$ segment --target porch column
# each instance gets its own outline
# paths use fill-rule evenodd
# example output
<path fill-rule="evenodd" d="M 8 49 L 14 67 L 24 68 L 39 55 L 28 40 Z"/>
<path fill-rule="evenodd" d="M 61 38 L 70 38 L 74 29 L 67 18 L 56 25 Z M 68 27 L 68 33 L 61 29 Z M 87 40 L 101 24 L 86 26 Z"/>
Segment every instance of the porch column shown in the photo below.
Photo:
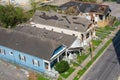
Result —
<path fill-rule="evenodd" d="M 83 34 L 84 38 L 83 36 L 84 39 L 83 40 L 83 47 L 86 43 L 86 34 Z"/>
<path fill-rule="evenodd" d="M 80 57 L 82 55 L 81 50 L 80 52 L 80 48 L 79 51 Z"/>
<path fill-rule="evenodd" d="M 57 58 L 57 62 L 59 62 L 59 55 Z"/>
<path fill-rule="evenodd" d="M 94 28 L 93 33 L 93 37 L 95 37 L 96 36 L 96 32 Z"/>
<path fill-rule="evenodd" d="M 66 50 L 65 52 L 65 56 L 67 59 L 67 54 L 68 50 Z"/>
<path fill-rule="evenodd" d="M 48 70 L 51 71 L 50 62 L 48 64 Z"/>

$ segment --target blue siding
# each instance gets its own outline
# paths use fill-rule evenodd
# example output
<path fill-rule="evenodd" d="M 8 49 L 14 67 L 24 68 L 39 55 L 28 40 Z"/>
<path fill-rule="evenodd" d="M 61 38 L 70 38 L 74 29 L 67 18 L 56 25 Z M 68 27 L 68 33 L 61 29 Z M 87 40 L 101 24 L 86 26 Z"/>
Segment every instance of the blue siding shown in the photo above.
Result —
<path fill-rule="evenodd" d="M 43 59 L 41 59 L 37 57 L 30 55 L 29 54 L 17 51 L 3 46 L 0 46 L 0 50 L 1 48 L 4 49 L 6 54 L 1 54 L 0 52 L 0 58 L 4 60 L 6 60 L 10 62 L 12 62 L 24 67 L 28 67 L 35 70 L 40 72 L 44 72 L 45 70 L 45 65 Z M 32 61 L 33 59 L 38 60 L 40 65 L 41 66 L 34 66 Z M 26 61 L 25 62 L 20 60 L 19 55 L 22 55 L 26 57 Z M 13 52 L 13 55 L 10 55 L 10 52 Z"/>

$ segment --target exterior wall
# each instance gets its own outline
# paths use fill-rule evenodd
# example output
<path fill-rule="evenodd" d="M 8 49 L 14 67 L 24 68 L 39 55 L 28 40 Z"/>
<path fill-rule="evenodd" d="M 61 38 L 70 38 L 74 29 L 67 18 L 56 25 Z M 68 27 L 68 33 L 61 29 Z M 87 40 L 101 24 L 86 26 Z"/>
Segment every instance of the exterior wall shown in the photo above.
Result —
<path fill-rule="evenodd" d="M 45 70 L 45 65 L 43 59 L 38 58 L 27 54 L 22 52 L 17 51 L 6 47 L 0 46 L 0 49 L 4 49 L 5 50 L 5 54 L 0 53 L 0 58 L 9 62 L 11 62 L 19 65 L 25 67 L 30 68 L 37 71 L 42 72 L 46 71 Z M 39 63 L 40 66 L 35 66 L 32 61 L 34 59 L 40 62 Z M 27 61 L 21 61 L 19 57 L 19 55 L 21 55 L 25 56 L 26 60 Z M 10 54 L 10 52 L 13 52 L 13 55 Z M 11 43 L 11 45 L 12 45 L 12 44 Z"/>
<path fill-rule="evenodd" d="M 32 26 L 36 26 L 36 27 L 48 30 L 52 31 L 50 30 L 52 30 L 59 33 L 64 33 L 65 34 L 77 36 L 79 38 L 81 38 L 80 32 L 75 31 L 61 28 L 50 26 L 46 25 L 48 26 L 40 24 L 37 24 L 33 22 L 31 22 Z"/>
<path fill-rule="evenodd" d="M 96 15 L 96 13 L 81 13 L 77 16 L 82 17 L 83 17 L 91 21 L 92 19 L 93 18 L 95 22 L 97 22 L 101 19 L 99 19 L 99 15 Z"/>
<path fill-rule="evenodd" d="M 109 16 L 105 17 L 105 15 L 103 15 L 102 20 L 100 19 L 99 14 L 93 13 L 81 13 L 77 16 L 82 17 L 83 17 L 91 21 L 92 20 L 94 20 L 94 22 L 97 22 L 98 27 L 104 27 L 109 24 Z M 109 10 L 108 15 L 110 12 Z"/>

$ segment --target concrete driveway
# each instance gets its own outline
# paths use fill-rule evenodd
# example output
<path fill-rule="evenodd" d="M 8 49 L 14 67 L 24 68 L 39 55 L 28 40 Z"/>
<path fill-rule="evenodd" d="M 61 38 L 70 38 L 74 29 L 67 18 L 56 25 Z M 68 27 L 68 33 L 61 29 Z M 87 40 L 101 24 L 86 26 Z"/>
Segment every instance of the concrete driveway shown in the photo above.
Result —
<path fill-rule="evenodd" d="M 28 80 L 28 77 L 27 76 L 28 72 L 22 69 L 19 69 L 12 65 L 6 62 L 4 62 L 0 60 L 0 80 Z"/>
<path fill-rule="evenodd" d="M 112 10 L 111 15 L 117 17 L 117 18 L 120 17 L 120 4 L 118 4 L 115 2 L 105 2 L 102 4 L 109 5 L 111 10 Z"/>
<path fill-rule="evenodd" d="M 47 4 L 52 5 L 59 6 L 72 0 L 54 0 L 49 3 Z"/>

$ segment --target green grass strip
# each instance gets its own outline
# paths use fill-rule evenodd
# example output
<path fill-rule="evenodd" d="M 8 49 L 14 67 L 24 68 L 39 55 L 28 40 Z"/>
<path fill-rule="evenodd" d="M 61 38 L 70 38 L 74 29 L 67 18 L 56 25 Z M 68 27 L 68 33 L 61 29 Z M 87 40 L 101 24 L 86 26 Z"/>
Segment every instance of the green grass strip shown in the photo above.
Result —
<path fill-rule="evenodd" d="M 111 39 L 106 42 L 106 43 L 98 52 L 94 57 L 93 60 L 88 62 L 84 69 L 82 69 L 78 71 L 78 75 L 73 79 L 75 80 L 79 80 L 79 79 L 85 72 L 93 63 L 100 55 L 102 52 L 103 54 L 103 52 L 112 41 Z"/>

